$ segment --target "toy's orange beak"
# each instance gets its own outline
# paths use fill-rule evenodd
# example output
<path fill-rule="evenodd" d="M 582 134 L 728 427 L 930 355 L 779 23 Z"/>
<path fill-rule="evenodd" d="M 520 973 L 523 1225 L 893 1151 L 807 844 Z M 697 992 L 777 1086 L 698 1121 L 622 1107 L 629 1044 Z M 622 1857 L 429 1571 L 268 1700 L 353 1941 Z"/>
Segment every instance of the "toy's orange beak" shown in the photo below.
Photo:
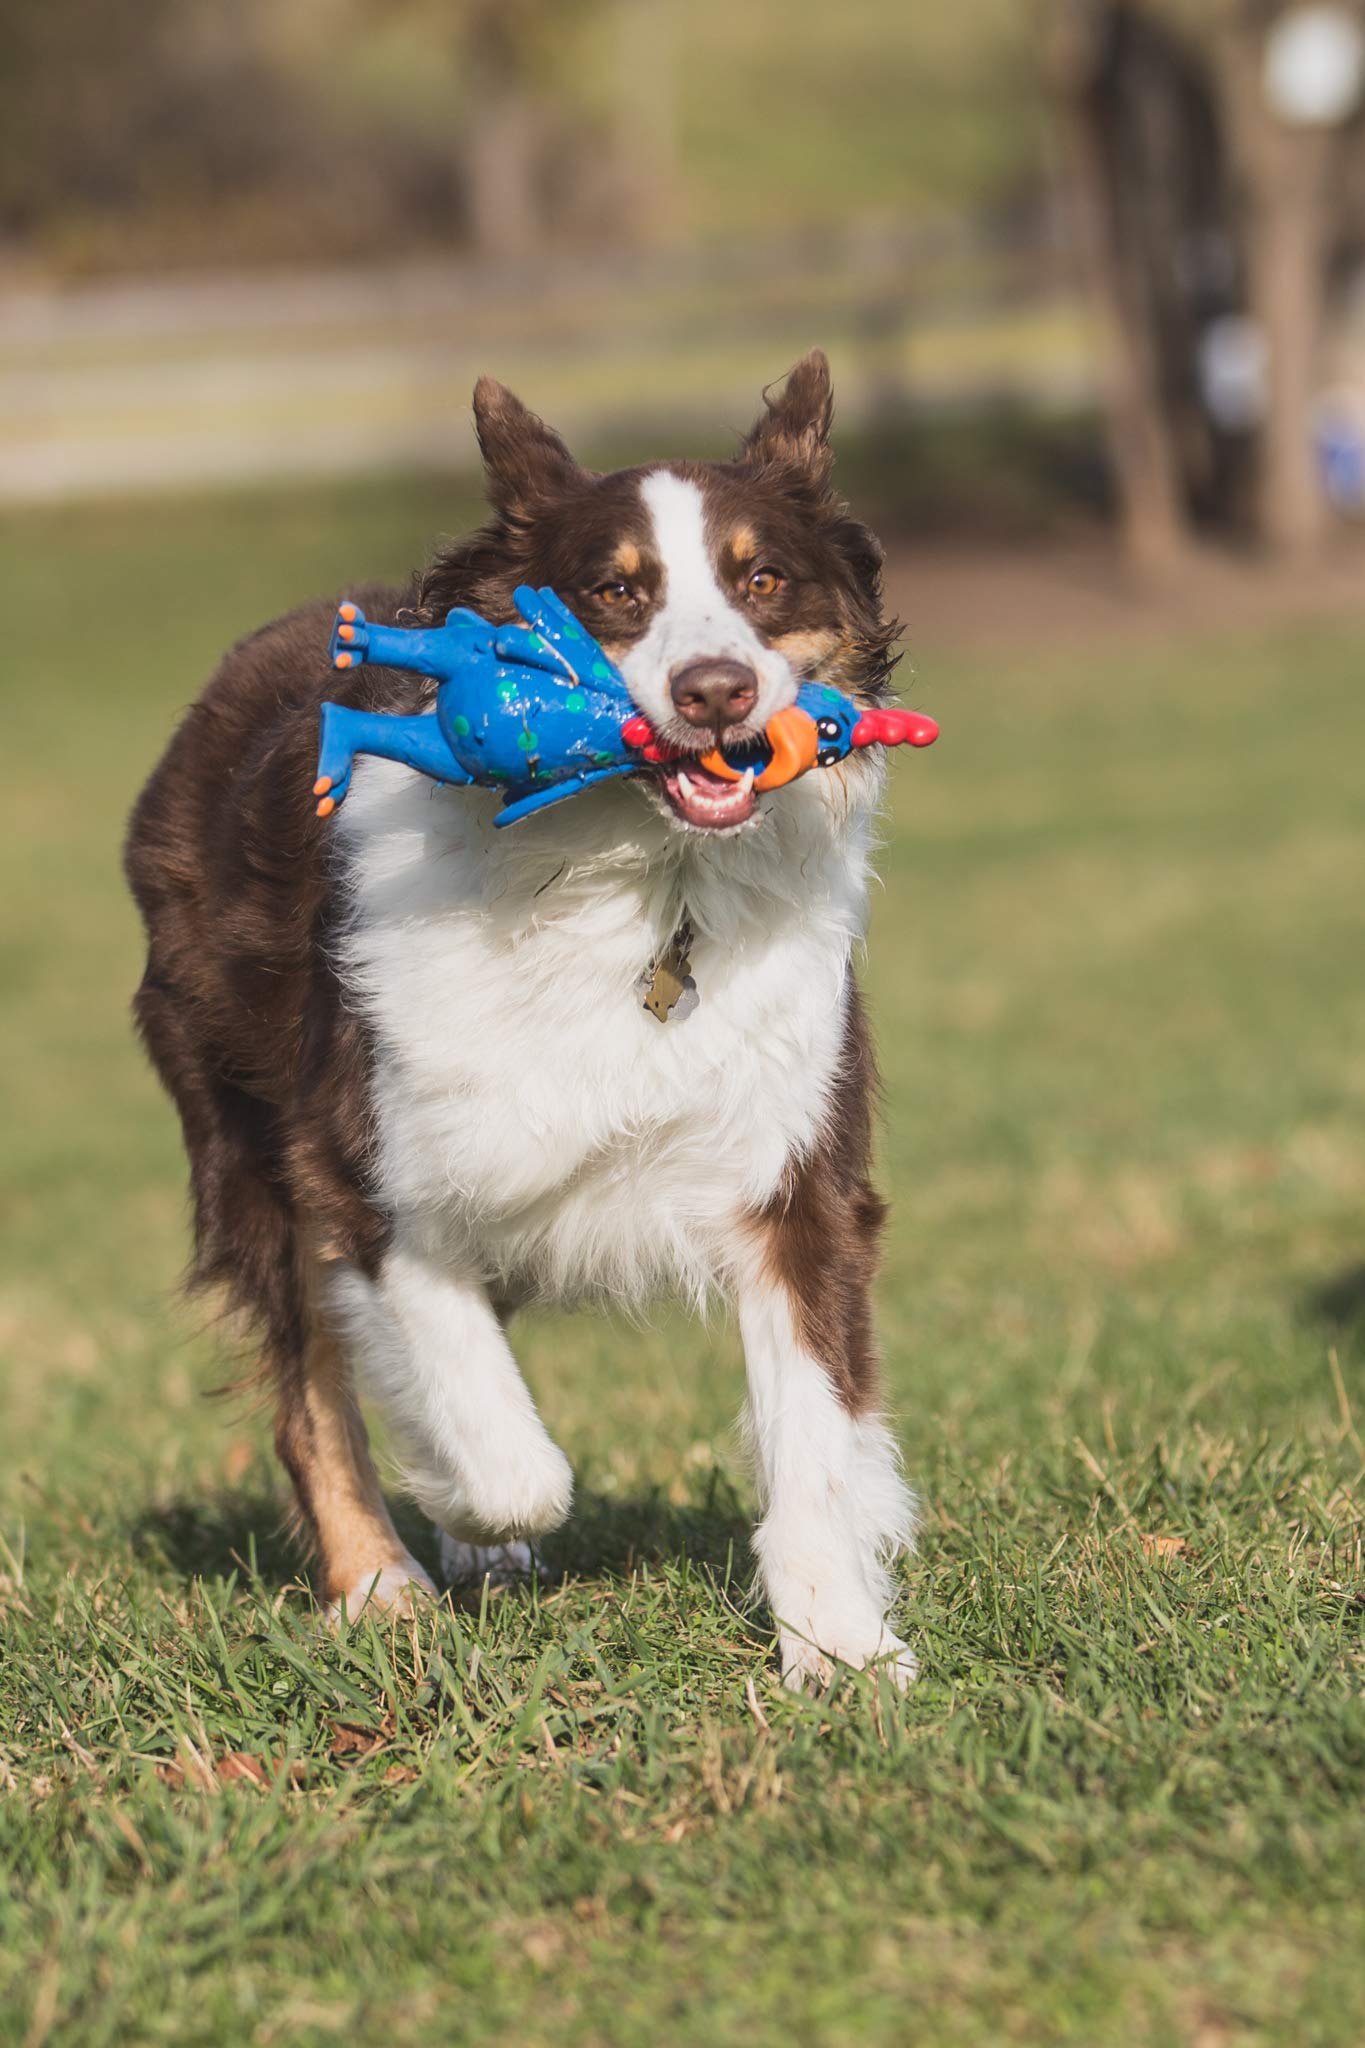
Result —
<path fill-rule="evenodd" d="M 757 790 L 777 789 L 793 781 L 815 765 L 818 751 L 818 736 L 815 722 L 802 710 L 792 706 L 775 714 L 766 727 L 764 736 L 771 751 L 771 760 L 753 784 Z M 742 773 L 727 762 L 720 750 L 702 757 L 701 766 L 723 779 L 740 781 Z"/>

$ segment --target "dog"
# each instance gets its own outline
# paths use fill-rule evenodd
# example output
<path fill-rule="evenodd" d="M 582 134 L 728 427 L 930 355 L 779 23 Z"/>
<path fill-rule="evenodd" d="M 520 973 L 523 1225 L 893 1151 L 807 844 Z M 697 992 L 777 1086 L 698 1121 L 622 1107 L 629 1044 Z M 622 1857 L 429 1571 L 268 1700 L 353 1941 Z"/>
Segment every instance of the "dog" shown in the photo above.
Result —
<path fill-rule="evenodd" d="M 574 1482 L 517 1368 L 507 1331 L 527 1302 L 641 1304 L 662 1293 L 734 1306 L 746 1361 L 749 1431 L 762 1511 L 753 1543 L 787 1685 L 824 1684 L 835 1661 L 911 1679 L 914 1656 L 888 1626 L 893 1561 L 912 1541 L 913 1504 L 883 1412 L 870 1297 L 885 1209 L 869 1178 L 875 1062 L 851 959 L 864 925 L 881 750 L 767 793 L 708 773 L 700 757 L 754 739 L 808 678 L 831 680 L 868 706 L 886 702 L 899 628 L 882 611 L 880 546 L 833 490 L 829 365 L 818 350 L 794 368 L 731 459 L 589 473 L 552 429 L 490 377 L 473 394 L 492 516 L 481 530 L 440 550 L 407 590 L 348 590 L 378 622 L 438 624 L 454 605 L 509 622 L 516 585 L 550 586 L 601 643 L 667 748 L 663 762 L 495 833 L 493 793 L 438 787 L 395 762 L 363 761 L 343 811 L 321 826 L 310 793 L 323 697 L 412 714 L 431 704 L 431 683 L 366 666 L 343 680 L 326 661 L 335 598 L 298 609 L 232 648 L 180 726 L 132 814 L 125 863 L 149 941 L 135 1022 L 183 1121 L 195 1223 L 191 1285 L 220 1288 L 257 1330 L 282 1457 L 332 1614 L 408 1607 L 434 1586 L 394 1530 L 367 1446 L 358 1391 L 380 1406 L 405 1450 L 405 1483 L 441 1533 L 442 1565 L 452 1583 L 534 1570 L 533 1544 L 568 1516 Z M 679 1001 L 647 1003 L 662 974 Z"/>

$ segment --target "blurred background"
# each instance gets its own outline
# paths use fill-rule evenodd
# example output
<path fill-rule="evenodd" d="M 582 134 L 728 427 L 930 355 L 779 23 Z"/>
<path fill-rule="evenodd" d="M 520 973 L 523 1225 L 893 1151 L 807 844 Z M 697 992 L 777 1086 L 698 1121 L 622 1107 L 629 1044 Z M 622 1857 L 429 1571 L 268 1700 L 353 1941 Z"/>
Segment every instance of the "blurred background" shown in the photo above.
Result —
<path fill-rule="evenodd" d="M 415 2041 L 498 2040 L 897 2040 L 914 2023 L 933 2042 L 1356 2043 L 1363 2039 L 1362 1615 L 1365 1611 L 1365 895 L 1360 857 L 1365 771 L 1365 0 L 13 0 L 0 39 L 0 730 L 6 768 L 0 968 L 0 1791 L 0 2008 L 33 2048 L 119 2039 Z M 381 1699 L 353 1649 L 313 1643 L 265 1416 L 204 1395 L 234 1374 L 219 1332 L 176 1304 L 187 1233 L 181 1135 L 130 1028 L 144 946 L 118 857 L 134 795 L 226 645 L 298 601 L 407 571 L 483 515 L 468 401 L 478 372 L 504 378 L 593 464 L 728 452 L 771 383 L 815 343 L 833 359 L 838 482 L 886 540 L 888 601 L 907 626 L 900 691 L 942 723 L 932 751 L 894 764 L 864 978 L 886 1079 L 878 1172 L 893 1200 L 879 1300 L 890 1403 L 926 1518 L 900 1609 L 926 1670 L 901 1719 L 807 1716 L 802 1750 L 762 1744 L 799 1724 L 766 1692 L 766 1642 L 734 1611 L 751 1493 L 734 1429 L 743 1366 L 724 1327 L 528 1314 L 517 1353 L 578 1478 L 574 1520 L 547 1545 L 554 1595 L 494 1613 L 471 1720 L 452 1661 L 423 1785 L 326 1746 L 339 1702 Z M 177 1793 L 151 1771 L 186 1731 L 198 1748 L 303 1757 L 303 1790 L 254 1805 Z M 528 1778 L 541 1684 L 594 1670 L 590 1703 Z M 413 1550 L 434 1566 L 431 1533 L 398 1508 Z"/>
<path fill-rule="evenodd" d="M 468 388 L 489 367 L 596 453 L 714 444 L 750 417 L 758 390 L 817 337 L 835 358 L 850 477 L 892 528 L 1010 543 L 1116 532 L 1142 567 L 1166 569 L 1202 537 L 1301 553 L 1365 505 L 1365 141 L 1359 8 L 1241 0 L 848 0 L 836 9 L 797 0 L 314 0 L 51 0 L 13 13 L 0 80 L 0 504 L 20 505 L 243 482 L 469 468 Z"/>
<path fill-rule="evenodd" d="M 943 723 L 933 754 L 899 766 L 867 978 L 889 1070 L 886 1169 L 898 1206 L 884 1295 L 890 1369 L 917 1471 L 1104 1408 L 1106 1430 L 1153 1431 L 1195 1384 L 1227 1418 L 1332 1431 L 1361 1366 L 1362 1163 L 1360 525 L 1365 503 L 1365 8 L 1221 0 L 375 0 L 48 0 L 10 11 L 0 69 L 0 594 L 13 877 L 0 918 L 0 1090 L 7 1095 L 0 1428 L 40 1474 L 110 1471 L 113 1502 L 136 1464 L 193 1520 L 224 1455 L 223 1418 L 193 1396 L 223 1375 L 212 1339 L 185 1339 L 166 1303 L 184 1248 L 180 1140 L 126 1022 L 141 940 L 117 865 L 123 818 L 177 718 L 230 640 L 306 596 L 407 569 L 482 515 L 468 400 L 479 371 L 506 379 L 593 463 L 728 451 L 770 382 L 817 342 L 834 360 L 839 481 L 888 542 L 888 599 L 907 625 L 903 693 Z M 649 1335 L 528 1336 L 552 1418 L 605 1487 L 681 1482 L 650 1400 L 724 1463 L 735 1361 L 699 1394 L 694 1346 L 665 1323 Z M 225 1469 L 240 1480 L 265 1438 L 249 1431 Z"/>

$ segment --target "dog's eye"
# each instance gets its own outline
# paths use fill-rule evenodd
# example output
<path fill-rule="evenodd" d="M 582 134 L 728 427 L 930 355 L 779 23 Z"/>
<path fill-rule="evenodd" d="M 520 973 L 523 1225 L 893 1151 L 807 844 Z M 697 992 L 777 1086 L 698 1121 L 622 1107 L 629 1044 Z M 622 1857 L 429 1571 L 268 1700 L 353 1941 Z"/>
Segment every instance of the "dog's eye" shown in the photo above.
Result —
<path fill-rule="evenodd" d="M 782 587 L 786 580 L 779 570 L 771 566 L 764 566 L 754 571 L 748 578 L 746 589 L 748 596 L 762 599 L 772 596 Z"/>
<path fill-rule="evenodd" d="M 631 586 L 624 582 L 617 581 L 606 583 L 596 588 L 592 594 L 600 602 L 608 606 L 616 606 L 628 602 L 632 595 Z"/>

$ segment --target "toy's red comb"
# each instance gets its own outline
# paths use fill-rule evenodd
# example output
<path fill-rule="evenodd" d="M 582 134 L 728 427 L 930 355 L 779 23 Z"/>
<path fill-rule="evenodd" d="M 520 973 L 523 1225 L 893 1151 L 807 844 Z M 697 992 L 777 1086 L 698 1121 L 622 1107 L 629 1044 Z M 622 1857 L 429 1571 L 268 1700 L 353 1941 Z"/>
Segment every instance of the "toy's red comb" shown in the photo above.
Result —
<path fill-rule="evenodd" d="M 877 744 L 893 746 L 903 744 L 918 747 L 930 746 L 939 736 L 939 726 L 934 719 L 924 714 L 899 708 L 883 708 L 864 711 L 851 733 L 852 745 L 856 748 Z"/>

